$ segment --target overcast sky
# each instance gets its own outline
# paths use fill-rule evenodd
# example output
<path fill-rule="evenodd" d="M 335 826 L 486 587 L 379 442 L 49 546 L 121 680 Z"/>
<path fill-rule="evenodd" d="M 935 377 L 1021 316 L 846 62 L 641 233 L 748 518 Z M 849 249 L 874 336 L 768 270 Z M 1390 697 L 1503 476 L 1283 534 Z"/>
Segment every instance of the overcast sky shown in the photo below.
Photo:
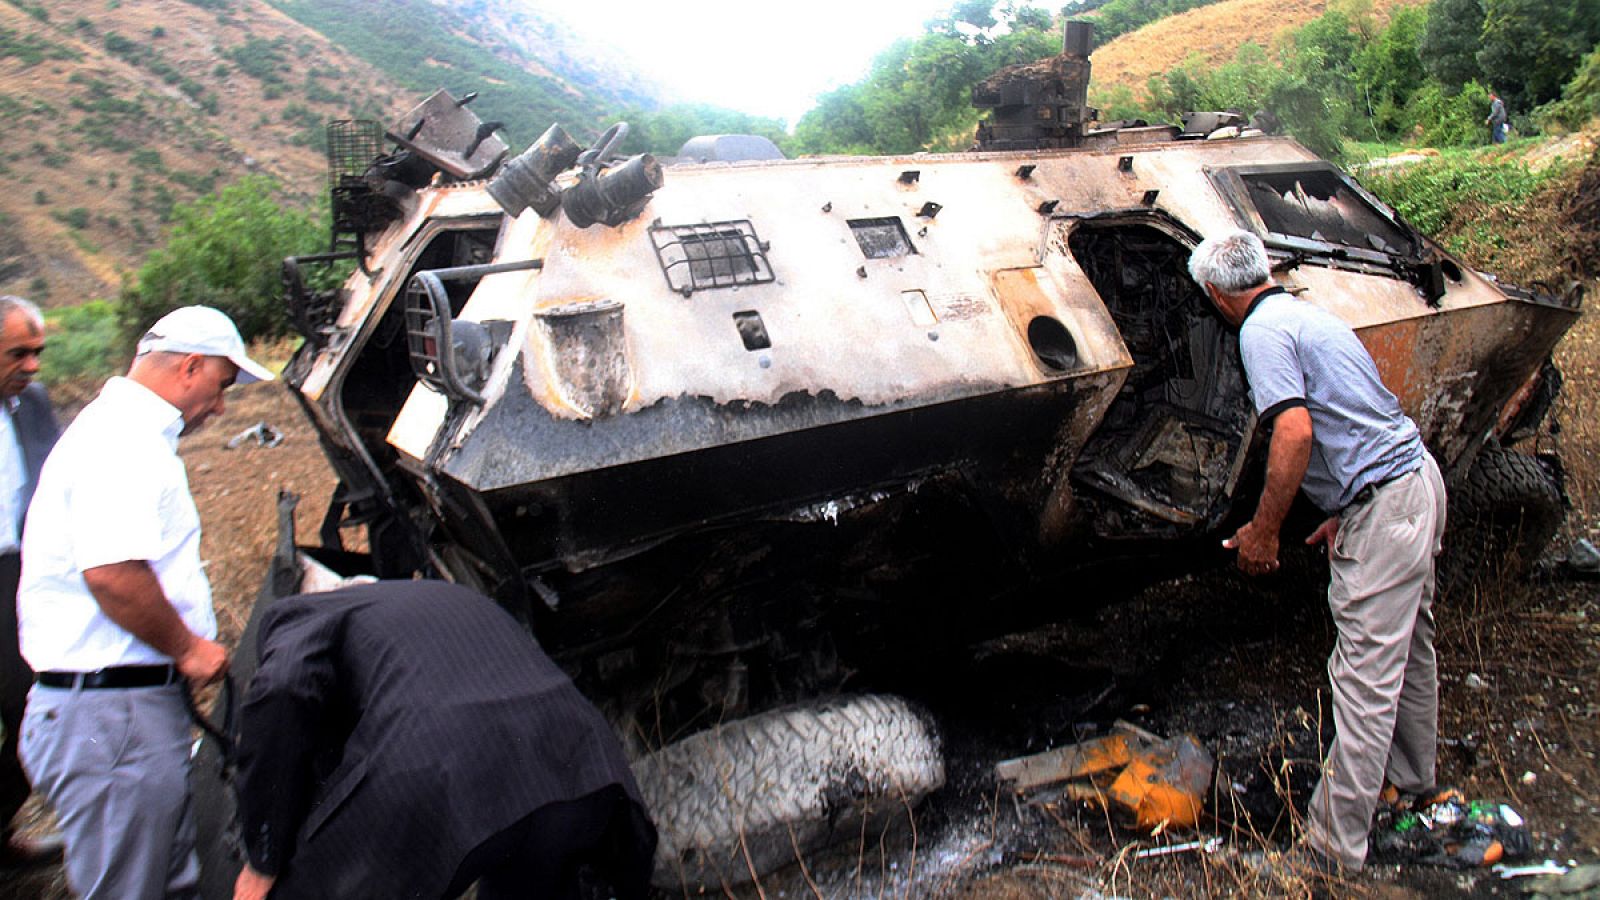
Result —
<path fill-rule="evenodd" d="M 674 97 L 783 119 L 792 127 L 820 94 L 863 78 L 873 57 L 899 38 L 921 34 L 925 21 L 950 9 L 950 0 L 665 0 L 530 0 L 529 4 L 554 15 L 590 39 L 616 47 L 637 61 L 639 69 L 657 78 Z M 1058 10 L 1062 0 L 1029 4 Z"/>

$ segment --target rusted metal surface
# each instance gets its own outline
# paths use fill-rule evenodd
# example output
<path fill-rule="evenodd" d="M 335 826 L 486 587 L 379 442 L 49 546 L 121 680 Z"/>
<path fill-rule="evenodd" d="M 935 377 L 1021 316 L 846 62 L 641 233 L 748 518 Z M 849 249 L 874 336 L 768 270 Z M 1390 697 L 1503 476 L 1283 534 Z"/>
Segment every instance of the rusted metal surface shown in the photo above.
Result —
<path fill-rule="evenodd" d="M 1086 105 L 1091 68 L 1088 55 L 1092 26 L 1073 21 L 1065 26 L 1063 53 L 1043 60 L 1006 67 L 972 88 L 972 106 L 993 111 L 976 129 L 976 147 L 983 150 L 1042 149 L 1081 146 L 1094 111 Z"/>
<path fill-rule="evenodd" d="M 1235 223 L 1236 214 L 1207 173 L 1232 165 L 1321 166 L 1290 140 L 1269 139 L 1179 144 L 1117 150 L 763 162 L 673 169 L 640 217 L 614 228 L 577 228 L 560 218 L 522 214 L 500 236 L 497 259 L 544 258 L 543 272 L 485 279 L 457 315 L 466 320 L 508 319 L 512 351 L 498 355 L 481 410 L 452 420 L 439 471 L 481 492 L 539 485 L 542 494 L 613 477 L 621 468 L 772 442 L 825 448 L 851 423 L 906 451 L 894 460 L 868 455 L 825 469 L 849 478 L 795 478 L 787 461 L 749 454 L 737 499 L 718 489 L 704 459 L 687 471 L 706 472 L 697 492 L 722 498 L 719 503 L 685 502 L 677 526 L 657 513 L 639 514 L 640 531 L 624 543 L 647 542 L 701 522 L 810 503 L 813 497 L 750 487 L 762 481 L 822 492 L 907 481 L 932 468 L 982 461 L 1002 468 L 1013 500 L 1032 512 L 1040 541 L 1056 544 L 1076 534 L 1087 488 L 1180 529 L 1213 523 L 1244 467 L 1246 405 L 1236 367 L 1229 383 L 1178 390 L 1209 405 L 1128 426 L 1120 461 L 1078 486 L 1066 474 L 1136 371 L 1117 303 L 1090 279 L 1070 244 L 1087 222 L 1124 222 L 1162 236 L 1177 267 L 1193 235 Z M 1558 337 L 1571 313 L 1507 299 L 1492 284 L 1460 268 L 1437 307 L 1393 272 L 1369 265 L 1303 263 L 1282 274 L 1286 286 L 1351 322 L 1370 344 L 1383 372 L 1446 465 L 1456 464 Z M 651 229 L 705 222 L 737 222 L 773 277 L 683 293 L 664 269 Z M 366 289 L 357 283 L 345 317 L 371 322 L 374 302 L 423 239 L 399 234 L 480 202 L 447 192 L 424 192 L 418 215 L 379 238 L 395 263 Z M 1052 397 L 1034 440 L 1012 441 L 1002 431 L 958 443 L 926 436 L 920 422 L 966 431 L 989 419 L 999 397 Z M 387 436 L 402 458 L 426 459 L 445 422 L 445 408 L 419 387 Z M 599 297 L 613 306 L 601 345 L 561 337 L 549 324 Z M 559 503 L 570 561 L 605 553 L 591 542 L 621 536 L 580 524 L 588 515 Z M 1184 302 L 1188 322 L 1212 317 L 1195 291 Z M 899 237 L 870 254 L 880 223 L 892 223 Z M 930 200 L 942 207 L 934 219 L 916 216 Z M 1139 205 L 1151 189 L 1160 196 L 1154 208 Z M 1020 158 L 1032 167 L 1026 180 L 1016 177 Z M 1044 198 L 1057 201 L 1049 216 L 1038 211 Z"/>
<path fill-rule="evenodd" d="M 460 100 L 440 89 L 405 115 L 387 134 L 389 138 L 455 178 L 464 180 L 481 178 L 494 171 L 510 149 L 494 132 L 500 123 L 483 123 L 465 107 L 472 95 Z"/>

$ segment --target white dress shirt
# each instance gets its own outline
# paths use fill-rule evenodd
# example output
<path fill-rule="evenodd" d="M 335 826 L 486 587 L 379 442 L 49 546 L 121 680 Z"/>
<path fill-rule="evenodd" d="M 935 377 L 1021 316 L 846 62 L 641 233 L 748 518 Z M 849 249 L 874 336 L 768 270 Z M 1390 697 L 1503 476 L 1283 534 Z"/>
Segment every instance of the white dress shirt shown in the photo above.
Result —
<path fill-rule="evenodd" d="M 0 399 L 0 554 L 17 553 L 20 548 L 20 536 L 18 529 L 23 513 L 22 505 L 26 478 L 26 467 L 12 415 L 17 404 L 16 397 Z"/>
<path fill-rule="evenodd" d="M 64 432 L 43 467 L 23 536 L 23 567 L 17 602 L 22 653 L 34 670 L 92 671 L 111 666 L 172 662 L 105 616 L 83 580 L 83 570 L 126 561 L 147 560 L 178 615 L 194 634 L 214 640 L 216 629 L 210 587 L 200 559 L 200 523 L 176 444 L 183 425 L 180 411 L 137 382 L 113 377 Z"/>

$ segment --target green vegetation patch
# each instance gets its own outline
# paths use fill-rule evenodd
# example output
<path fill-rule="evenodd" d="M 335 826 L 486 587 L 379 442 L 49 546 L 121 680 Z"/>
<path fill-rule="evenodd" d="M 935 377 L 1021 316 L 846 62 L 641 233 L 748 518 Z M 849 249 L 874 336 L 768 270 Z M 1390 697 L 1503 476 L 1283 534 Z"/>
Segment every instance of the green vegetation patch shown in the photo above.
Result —
<path fill-rule="evenodd" d="M 279 205 L 281 186 L 262 176 L 248 176 L 214 194 L 171 209 L 174 223 L 164 246 L 149 255 L 133 286 L 123 290 L 118 312 L 122 338 L 128 345 L 163 313 L 183 305 L 206 304 L 229 313 L 247 340 L 284 335 L 288 325 L 282 301 L 281 262 L 287 256 L 321 251 L 327 243 L 327 225 L 306 213 Z"/>
<path fill-rule="evenodd" d="M 1600 246 L 1600 220 L 1578 203 L 1600 183 L 1600 154 L 1582 164 L 1559 164 L 1535 171 L 1520 160 L 1492 157 L 1485 152 L 1444 157 L 1362 175 L 1362 183 L 1414 225 L 1478 268 L 1500 274 L 1515 282 L 1559 289 L 1563 279 L 1593 275 L 1596 248 Z"/>
<path fill-rule="evenodd" d="M 40 381 L 51 387 L 69 381 L 84 379 L 96 379 L 113 374 L 116 370 L 111 360 L 116 359 L 119 333 L 116 309 L 112 303 L 103 299 L 89 301 L 79 305 L 50 310 L 45 313 L 48 336 L 47 352 L 41 357 Z"/>
<path fill-rule="evenodd" d="M 27 67 L 37 65 L 47 60 L 80 61 L 83 55 L 68 47 L 31 34 L 25 34 L 9 28 L 0 28 L 0 58 L 15 58 L 21 60 Z"/>
<path fill-rule="evenodd" d="M 565 123 L 578 138 L 608 117 L 605 101 L 592 99 L 605 92 L 605 85 L 582 85 L 582 95 L 570 92 L 557 80 L 532 73 L 485 50 L 481 45 L 461 36 L 462 23 L 451 12 L 425 0 L 388 0 L 382 15 L 374 15 L 372 3 L 361 0 L 267 0 L 274 7 L 316 31 L 418 94 L 417 100 L 443 86 L 458 98 L 473 90 L 481 94 L 472 108 L 483 121 L 504 121 L 508 140 L 514 147 L 531 140 L 553 122 Z"/>
<path fill-rule="evenodd" d="M 283 80 L 281 73 L 288 69 L 287 41 L 281 37 L 270 41 L 252 35 L 241 45 L 228 49 L 225 54 L 237 67 L 240 72 L 267 84 L 281 84 Z"/>

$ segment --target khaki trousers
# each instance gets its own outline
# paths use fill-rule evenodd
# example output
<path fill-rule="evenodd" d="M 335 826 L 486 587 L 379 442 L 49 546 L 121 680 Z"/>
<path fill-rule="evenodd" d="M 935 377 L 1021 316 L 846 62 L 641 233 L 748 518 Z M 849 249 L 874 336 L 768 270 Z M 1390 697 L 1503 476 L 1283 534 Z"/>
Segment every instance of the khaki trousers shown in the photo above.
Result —
<path fill-rule="evenodd" d="M 1437 720 L 1437 672 L 1431 604 L 1435 588 L 1434 558 L 1440 551 L 1446 515 L 1446 491 L 1436 462 L 1426 453 L 1422 467 L 1380 488 L 1368 503 L 1346 511 L 1329 554 L 1331 575 L 1328 600 L 1339 636 L 1328 664 L 1336 733 L 1308 809 L 1307 840 L 1316 851 L 1354 871 L 1363 867 L 1372 817 L 1385 779 L 1407 793 L 1435 787 Z"/>

